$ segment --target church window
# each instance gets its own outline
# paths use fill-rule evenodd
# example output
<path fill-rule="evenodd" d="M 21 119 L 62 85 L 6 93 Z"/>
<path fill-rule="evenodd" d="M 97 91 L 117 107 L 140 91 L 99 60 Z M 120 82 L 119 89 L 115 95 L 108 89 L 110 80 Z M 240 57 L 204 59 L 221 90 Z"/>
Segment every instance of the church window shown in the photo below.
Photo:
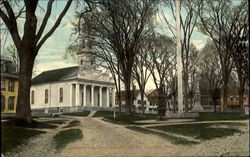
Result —
<path fill-rule="evenodd" d="M 34 104 L 34 91 L 32 91 L 31 94 L 31 104 Z"/>
<path fill-rule="evenodd" d="M 59 91 L 59 102 L 63 102 L 63 88 L 60 88 Z"/>
<path fill-rule="evenodd" d="M 45 103 L 48 103 L 48 89 L 46 89 L 45 92 Z"/>
<path fill-rule="evenodd" d="M 83 65 L 83 59 L 81 59 L 80 64 Z"/>

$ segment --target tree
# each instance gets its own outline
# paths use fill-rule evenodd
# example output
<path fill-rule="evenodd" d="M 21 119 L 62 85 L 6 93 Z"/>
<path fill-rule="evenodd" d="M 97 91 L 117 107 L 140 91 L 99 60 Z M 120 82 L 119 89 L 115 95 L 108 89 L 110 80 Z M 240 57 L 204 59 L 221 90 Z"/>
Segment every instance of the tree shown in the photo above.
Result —
<path fill-rule="evenodd" d="M 248 14 L 247 1 L 242 1 L 240 5 L 236 7 L 235 8 L 235 12 L 239 12 L 239 14 L 234 14 L 240 17 L 232 17 L 234 22 L 232 26 L 231 38 L 233 47 L 232 57 L 234 62 L 234 66 L 236 69 L 239 85 L 238 92 L 239 90 L 239 99 L 240 111 L 243 115 L 244 111 L 243 105 L 244 93 L 246 84 L 248 77 L 249 79 L 248 72 L 248 67 L 249 63 L 248 56 L 248 47 L 247 49 L 248 41 L 248 35 L 249 31 L 248 20 Z"/>
<path fill-rule="evenodd" d="M 146 60 L 148 56 L 148 52 L 150 51 L 151 47 L 150 48 L 150 43 L 147 42 L 147 38 L 146 38 L 140 42 L 140 44 L 139 53 L 136 55 L 135 59 L 135 63 L 133 67 L 133 77 L 136 81 L 139 87 L 141 99 L 142 113 L 142 115 L 144 115 L 145 109 L 144 97 L 145 93 L 145 88 L 148 80 L 150 76 L 151 75 L 147 66 L 146 65 Z"/>
<path fill-rule="evenodd" d="M 223 89 L 223 99 L 224 101 L 222 106 L 221 107 L 222 112 L 227 109 L 226 108 L 228 103 L 228 84 L 233 65 L 232 57 L 233 43 L 236 40 L 232 40 L 232 33 L 234 32 L 235 26 L 234 26 L 237 21 L 241 16 L 241 12 L 239 11 L 240 9 L 237 11 L 233 8 L 235 7 L 230 0 L 215 0 L 213 1 L 209 1 L 203 2 L 203 8 L 201 12 L 199 12 L 200 21 L 199 28 L 203 33 L 211 38 L 216 48 L 220 59 L 220 63 L 222 67 Z"/>
<path fill-rule="evenodd" d="M 146 59 L 146 65 L 150 72 L 153 78 L 154 83 L 158 94 L 158 118 L 161 120 L 165 119 L 166 103 L 166 94 L 167 96 L 166 89 L 166 81 L 168 78 L 169 74 L 173 69 L 174 68 L 176 63 L 175 60 L 175 45 L 174 41 L 170 38 L 166 36 L 162 35 L 153 35 L 149 41 L 151 42 L 151 51 L 149 51 L 149 55 Z"/>
<path fill-rule="evenodd" d="M 35 59 L 41 47 L 45 42 L 54 32 L 59 25 L 64 16 L 68 10 L 73 0 L 68 0 L 65 6 L 59 15 L 57 19 L 52 27 L 48 32 L 44 34 L 44 32 L 52 11 L 54 0 L 49 0 L 47 4 L 47 9 L 40 26 L 39 26 L 37 17 L 36 12 L 39 2 L 39 0 L 24 0 L 23 6 L 18 10 L 16 10 L 18 6 L 16 1 L 0 1 L 0 16 L 8 29 L 10 33 L 18 53 L 20 61 L 20 68 L 18 97 L 17 102 L 16 117 L 18 120 L 22 120 L 26 122 L 31 123 L 32 119 L 30 105 L 30 91 L 32 72 L 34 64 Z M 25 19 L 23 31 L 22 37 L 18 28 L 18 18 L 24 14 Z"/>
<path fill-rule="evenodd" d="M 102 44 L 108 46 L 108 49 L 111 49 L 114 54 L 112 57 L 116 59 L 119 64 L 119 68 L 121 75 L 123 81 L 125 86 L 125 101 L 128 108 L 128 114 L 131 114 L 131 100 L 132 96 L 130 91 L 131 86 L 132 72 L 133 64 L 134 66 L 135 57 L 139 50 L 139 44 L 142 39 L 147 36 L 150 31 L 148 27 L 150 19 L 155 11 L 156 0 L 132 0 L 128 1 L 126 0 L 122 1 L 118 0 L 100 0 L 93 3 L 95 10 L 92 15 L 90 19 L 88 19 L 89 25 L 93 31 L 92 37 L 95 39 L 95 44 L 100 45 Z M 97 48 L 96 55 L 106 52 Z"/>
<path fill-rule="evenodd" d="M 193 34 L 194 28 L 196 27 L 198 18 L 198 14 L 196 13 L 200 12 L 202 3 L 200 2 L 202 1 L 188 0 L 180 0 L 182 12 L 181 10 L 180 19 L 182 36 L 181 39 L 181 53 L 183 69 L 183 76 L 184 94 L 184 98 L 185 112 L 189 112 L 188 111 L 190 107 L 188 102 L 188 98 L 192 99 L 193 95 L 190 93 L 194 92 L 189 90 L 192 90 L 195 84 L 194 84 L 196 80 L 192 81 L 191 84 L 188 82 L 194 78 L 195 73 L 195 63 L 197 63 L 197 58 L 194 57 L 198 51 L 196 51 L 194 46 L 191 42 L 191 38 Z M 175 9 L 175 0 L 167 0 L 163 2 L 165 2 L 166 6 L 170 9 L 173 16 L 174 20 L 176 20 Z M 176 37 L 175 33 L 176 28 L 172 24 L 171 19 L 169 19 L 164 16 L 164 19 L 168 27 L 168 28 L 174 37 Z"/>
<path fill-rule="evenodd" d="M 201 51 L 200 55 L 199 67 L 201 78 L 201 86 L 202 84 L 204 88 L 208 88 L 211 96 L 214 107 L 214 112 L 216 112 L 217 100 L 220 96 L 222 84 L 222 76 L 221 78 L 222 69 L 217 51 L 217 50 L 213 42 L 208 40 L 205 46 Z"/>

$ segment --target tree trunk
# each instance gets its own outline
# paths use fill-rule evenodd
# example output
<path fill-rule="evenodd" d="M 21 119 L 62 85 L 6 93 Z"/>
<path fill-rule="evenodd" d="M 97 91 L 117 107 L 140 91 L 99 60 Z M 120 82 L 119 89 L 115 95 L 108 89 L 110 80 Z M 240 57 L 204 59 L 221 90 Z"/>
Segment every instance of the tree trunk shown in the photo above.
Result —
<path fill-rule="evenodd" d="M 126 78 L 128 79 L 125 79 L 125 103 L 128 108 L 127 111 L 128 115 L 131 115 L 131 103 L 132 105 L 131 101 L 132 103 L 131 97 L 132 99 L 131 95 L 130 84 L 130 78 Z"/>
<path fill-rule="evenodd" d="M 144 94 L 143 93 L 145 92 L 141 91 L 140 90 L 141 95 L 142 109 L 142 116 L 144 116 L 145 110 L 144 105 L 145 107 L 144 102 Z"/>
<path fill-rule="evenodd" d="M 240 113 L 243 114 L 244 114 L 244 105 L 243 107 L 244 103 L 244 86 L 243 88 L 241 87 L 240 86 L 239 93 L 239 99 Z"/>
<path fill-rule="evenodd" d="M 185 112 L 188 112 L 188 100 L 187 102 L 188 98 L 188 90 L 187 92 L 188 88 L 187 85 L 188 87 L 188 75 L 184 72 L 183 82 L 184 84 L 184 100 Z"/>
<path fill-rule="evenodd" d="M 216 99 L 217 101 L 216 96 L 217 95 L 212 95 L 212 99 L 214 107 L 214 112 L 216 112 L 216 107 L 217 103 Z"/>
<path fill-rule="evenodd" d="M 19 82 L 18 95 L 16 112 L 16 116 L 17 120 L 25 121 L 26 122 L 30 123 L 32 122 L 32 118 L 30 104 L 30 89 L 31 83 L 32 73 L 34 62 L 35 56 L 31 54 L 34 52 L 32 49 L 28 48 L 21 53 L 24 55 L 20 55 L 20 69 Z"/>
<path fill-rule="evenodd" d="M 223 93 L 223 102 L 221 106 L 221 111 L 224 112 L 227 110 L 228 102 L 228 78 L 224 78 Z"/>

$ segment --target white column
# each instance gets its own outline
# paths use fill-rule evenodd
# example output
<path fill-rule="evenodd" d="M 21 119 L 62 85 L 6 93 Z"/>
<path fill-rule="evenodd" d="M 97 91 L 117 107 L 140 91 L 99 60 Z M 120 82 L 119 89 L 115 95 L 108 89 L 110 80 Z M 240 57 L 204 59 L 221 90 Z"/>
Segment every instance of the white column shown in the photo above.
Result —
<path fill-rule="evenodd" d="M 100 85 L 99 90 L 99 106 L 102 107 L 102 87 Z"/>
<path fill-rule="evenodd" d="M 107 87 L 107 93 L 106 91 L 107 95 L 107 107 L 109 107 L 109 87 Z"/>
<path fill-rule="evenodd" d="M 91 88 L 91 106 L 94 106 L 94 85 L 92 85 Z"/>
<path fill-rule="evenodd" d="M 72 104 L 73 100 L 72 102 L 73 94 L 73 84 L 70 84 L 70 95 L 69 93 L 70 97 L 69 99 L 70 103 L 69 101 L 70 106 L 73 106 L 73 102 Z"/>
<path fill-rule="evenodd" d="M 80 86 L 77 82 L 76 86 L 76 90 L 75 94 L 76 93 L 75 98 L 76 102 L 75 100 L 76 103 L 76 106 L 80 106 L 80 95 L 79 97 L 80 91 L 79 85 Z"/>
<path fill-rule="evenodd" d="M 84 84 L 83 87 L 83 105 L 86 106 L 86 94 L 87 96 L 86 91 L 86 86 L 88 86 Z"/>
<path fill-rule="evenodd" d="M 112 107 L 115 107 L 115 88 L 112 88 Z"/>
<path fill-rule="evenodd" d="M 178 85 L 178 111 L 179 113 L 183 113 L 183 97 L 182 80 L 182 65 L 181 50 L 180 29 L 180 0 L 176 0 L 175 3 L 176 1 L 176 31 L 177 47 L 177 69 Z"/>

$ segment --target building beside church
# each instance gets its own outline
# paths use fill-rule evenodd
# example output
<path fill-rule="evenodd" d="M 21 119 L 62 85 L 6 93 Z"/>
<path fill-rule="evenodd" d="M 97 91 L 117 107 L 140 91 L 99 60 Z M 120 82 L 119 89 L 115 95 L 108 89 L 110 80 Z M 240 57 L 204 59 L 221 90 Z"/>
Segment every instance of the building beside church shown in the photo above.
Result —
<path fill-rule="evenodd" d="M 14 66 L 12 61 L 4 59 L 1 59 L 1 117 L 6 115 L 7 116 L 14 115 L 15 112 L 16 114 L 16 107 L 18 91 L 18 81 L 19 75 L 17 70 L 16 72 L 15 66 Z"/>

